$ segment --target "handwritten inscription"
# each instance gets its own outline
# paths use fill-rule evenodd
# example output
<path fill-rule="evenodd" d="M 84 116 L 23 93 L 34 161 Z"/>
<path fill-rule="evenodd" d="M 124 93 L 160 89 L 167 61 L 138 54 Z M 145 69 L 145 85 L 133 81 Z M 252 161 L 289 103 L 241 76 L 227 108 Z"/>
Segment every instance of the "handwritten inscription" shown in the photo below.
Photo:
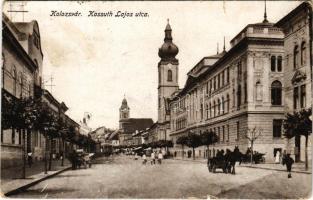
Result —
<path fill-rule="evenodd" d="M 149 17 L 149 14 L 147 12 L 137 11 L 139 12 L 120 11 L 107 11 L 103 12 L 95 11 L 90 11 L 87 13 L 82 13 L 78 11 L 60 11 L 53 10 L 50 14 L 51 17 L 79 17 L 83 16 L 92 17 L 105 17 L 112 18 L 110 17 L 120 18 L 143 17 L 141 18 L 148 17 Z"/>

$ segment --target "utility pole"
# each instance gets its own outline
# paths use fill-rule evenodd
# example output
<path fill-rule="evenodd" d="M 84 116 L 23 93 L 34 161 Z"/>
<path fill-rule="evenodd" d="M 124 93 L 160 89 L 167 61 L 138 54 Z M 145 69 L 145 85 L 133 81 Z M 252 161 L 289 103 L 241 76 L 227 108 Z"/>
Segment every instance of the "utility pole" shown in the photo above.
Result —
<path fill-rule="evenodd" d="M 10 13 L 10 19 L 12 22 L 13 18 L 12 13 L 21 13 L 22 15 L 22 22 L 24 22 L 25 13 L 26 13 L 29 11 L 25 10 L 25 4 L 27 3 L 23 2 L 13 2 L 16 3 L 21 3 L 18 5 L 16 5 L 20 7 L 20 9 L 13 9 L 13 6 L 11 1 L 9 5 L 9 10 L 6 12 Z"/>
<path fill-rule="evenodd" d="M 51 74 L 47 81 L 43 81 L 43 85 L 49 87 L 50 87 L 50 93 L 52 94 L 53 91 L 52 90 L 54 86 L 57 86 L 54 84 L 53 83 L 54 78 L 52 74 Z M 50 84 L 45 84 L 48 83 Z"/>

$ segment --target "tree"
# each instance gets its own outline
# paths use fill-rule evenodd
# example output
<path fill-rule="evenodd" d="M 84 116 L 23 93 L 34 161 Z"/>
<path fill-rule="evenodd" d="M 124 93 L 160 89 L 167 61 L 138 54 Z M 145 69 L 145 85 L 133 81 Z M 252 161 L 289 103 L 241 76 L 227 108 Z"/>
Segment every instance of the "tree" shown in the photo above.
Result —
<path fill-rule="evenodd" d="M 251 147 L 250 145 L 251 151 L 251 165 L 253 161 L 253 147 L 254 143 L 258 138 L 259 137 L 260 137 L 262 133 L 262 129 L 258 129 L 255 127 L 251 129 L 248 128 L 248 129 L 245 134 L 244 136 L 249 140 Z"/>
<path fill-rule="evenodd" d="M 215 144 L 219 140 L 218 136 L 215 132 L 211 131 L 208 131 L 208 130 L 204 132 L 199 136 L 201 137 L 201 141 L 202 145 L 206 145 L 207 147 L 208 155 L 208 159 L 209 157 L 209 145 Z"/>
<path fill-rule="evenodd" d="M 301 135 L 305 137 L 305 169 L 308 170 L 308 138 L 309 136 L 312 132 L 312 122 L 311 118 L 312 114 L 312 109 L 310 108 L 308 109 L 304 109 L 298 112 L 294 112 L 293 114 L 287 113 L 286 118 L 284 121 L 283 126 L 285 131 L 284 136 L 289 139 L 288 140 L 294 137 L 300 137 Z"/>
<path fill-rule="evenodd" d="M 9 101 L 8 100 L 7 105 L 10 105 L 11 113 L 10 113 L 4 117 L 6 118 L 3 122 L 6 126 L 6 128 L 12 128 L 18 130 L 22 133 L 22 148 L 23 154 L 22 152 L 23 159 L 22 178 L 25 178 L 26 162 L 26 154 L 28 149 L 27 146 L 27 135 L 30 134 L 30 130 L 33 128 L 37 118 L 38 112 L 39 111 L 35 109 L 36 102 L 33 98 L 29 97 L 30 98 L 25 98 L 17 99 Z"/>
<path fill-rule="evenodd" d="M 178 144 L 182 145 L 182 152 L 183 150 L 182 154 L 182 158 L 184 158 L 184 145 L 188 144 L 187 143 L 187 137 L 186 136 L 182 136 L 180 137 L 176 140 L 176 144 Z"/>
<path fill-rule="evenodd" d="M 197 134 L 193 132 L 190 132 L 187 136 L 187 140 L 186 144 L 187 146 L 192 148 L 193 150 L 193 158 L 195 161 L 195 148 L 196 148 L 202 145 L 201 139 L 200 135 Z"/>

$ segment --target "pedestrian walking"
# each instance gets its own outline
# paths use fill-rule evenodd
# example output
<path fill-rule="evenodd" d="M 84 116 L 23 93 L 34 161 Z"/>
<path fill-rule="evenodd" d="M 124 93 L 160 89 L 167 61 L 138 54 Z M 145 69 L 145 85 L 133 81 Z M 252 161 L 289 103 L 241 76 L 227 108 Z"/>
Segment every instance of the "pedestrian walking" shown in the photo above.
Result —
<path fill-rule="evenodd" d="M 158 158 L 158 163 L 161 164 L 162 164 L 163 155 L 161 151 L 159 151 Z"/>
<path fill-rule="evenodd" d="M 147 159 L 145 153 L 144 153 L 142 157 L 143 161 L 144 166 L 147 162 Z"/>
<path fill-rule="evenodd" d="M 151 165 L 155 164 L 155 153 L 153 151 L 151 154 Z"/>
<path fill-rule="evenodd" d="M 286 166 L 288 174 L 288 178 L 289 178 L 293 177 L 291 175 L 292 164 L 293 166 L 294 161 L 290 156 L 290 154 L 287 154 L 285 158 L 283 160 L 283 165 L 286 164 Z"/>
<path fill-rule="evenodd" d="M 31 152 L 27 154 L 28 156 L 28 163 L 30 169 L 33 163 L 32 154 L 32 153 Z"/>

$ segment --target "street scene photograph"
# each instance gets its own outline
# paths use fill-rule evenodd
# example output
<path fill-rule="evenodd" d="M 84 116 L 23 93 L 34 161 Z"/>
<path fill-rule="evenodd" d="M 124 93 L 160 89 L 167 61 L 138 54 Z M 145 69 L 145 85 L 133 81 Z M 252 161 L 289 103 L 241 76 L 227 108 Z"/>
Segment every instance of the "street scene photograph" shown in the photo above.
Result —
<path fill-rule="evenodd" d="M 312 194 L 312 69 L 313 5 L 311 1 L 210 1 L 4 1 L 2 5 L 1 142 L 1 165 L 0 178 L 1 198 L 36 199 L 97 199 L 310 199 Z"/>

